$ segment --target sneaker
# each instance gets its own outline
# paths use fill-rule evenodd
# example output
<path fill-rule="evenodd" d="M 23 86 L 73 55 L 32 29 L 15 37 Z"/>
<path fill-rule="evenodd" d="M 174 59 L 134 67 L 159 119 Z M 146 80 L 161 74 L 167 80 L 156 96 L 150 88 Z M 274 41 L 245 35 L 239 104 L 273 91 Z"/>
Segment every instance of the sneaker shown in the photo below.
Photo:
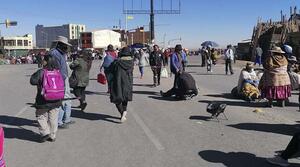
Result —
<path fill-rule="evenodd" d="M 50 138 L 50 137 L 46 140 L 50 142 L 55 142 L 56 140 L 56 138 Z"/>
<path fill-rule="evenodd" d="M 162 90 L 161 89 L 160 94 L 163 98 L 164 96 L 164 94 Z"/>
<path fill-rule="evenodd" d="M 127 120 L 126 115 L 127 115 L 127 111 L 124 111 L 121 117 L 121 121 L 122 123 L 126 121 Z"/>
<path fill-rule="evenodd" d="M 40 141 L 40 143 L 43 143 L 47 141 L 50 137 L 50 135 L 44 135 L 46 136 L 41 136 Z"/>
<path fill-rule="evenodd" d="M 69 129 L 68 124 L 61 124 L 63 125 L 58 125 L 58 129 L 68 129 L 68 127 Z"/>
<path fill-rule="evenodd" d="M 81 106 L 81 111 L 84 111 L 87 106 L 87 103 L 83 103 Z"/>
<path fill-rule="evenodd" d="M 69 121 L 71 122 L 64 123 L 68 125 L 69 125 L 77 123 L 73 120 Z"/>
<path fill-rule="evenodd" d="M 289 164 L 287 160 L 285 160 L 279 156 L 275 156 L 274 158 L 268 158 L 266 159 L 268 163 L 269 162 L 271 164 L 277 165 L 282 167 L 286 167 L 290 165 Z"/>

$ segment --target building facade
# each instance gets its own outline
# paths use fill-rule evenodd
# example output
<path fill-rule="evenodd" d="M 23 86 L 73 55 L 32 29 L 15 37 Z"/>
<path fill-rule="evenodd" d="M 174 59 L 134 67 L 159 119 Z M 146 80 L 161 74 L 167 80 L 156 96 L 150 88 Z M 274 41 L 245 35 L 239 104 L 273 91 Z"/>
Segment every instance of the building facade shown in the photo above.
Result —
<path fill-rule="evenodd" d="M 126 43 L 129 45 L 137 43 L 146 44 L 144 43 L 148 43 L 152 42 L 150 40 L 150 32 L 148 31 L 144 31 L 144 29 L 145 28 L 142 27 L 138 28 L 131 32 L 127 32 L 127 39 Z"/>
<path fill-rule="evenodd" d="M 33 48 L 33 42 L 32 38 L 33 38 L 31 34 L 27 34 L 23 36 L 9 37 L 2 37 L 0 41 L 0 48 L 4 49 L 7 55 L 10 56 L 22 56 L 27 54 L 29 50 L 32 50 Z"/>
<path fill-rule="evenodd" d="M 81 33 L 81 47 L 84 48 L 105 49 L 110 44 L 114 46 L 116 48 L 120 48 L 121 46 L 121 34 L 112 30 L 106 29 L 102 29 L 104 30 L 96 30 L 91 32 L 87 32 Z"/>
<path fill-rule="evenodd" d="M 35 27 L 36 39 L 36 47 L 39 48 L 50 48 L 53 40 L 54 40 L 58 37 L 56 36 L 62 36 L 66 37 L 70 40 L 78 40 L 79 42 L 80 37 L 80 33 L 86 31 L 86 26 L 81 24 L 64 24 L 66 25 L 59 26 L 45 27 L 42 25 L 38 25 Z"/>

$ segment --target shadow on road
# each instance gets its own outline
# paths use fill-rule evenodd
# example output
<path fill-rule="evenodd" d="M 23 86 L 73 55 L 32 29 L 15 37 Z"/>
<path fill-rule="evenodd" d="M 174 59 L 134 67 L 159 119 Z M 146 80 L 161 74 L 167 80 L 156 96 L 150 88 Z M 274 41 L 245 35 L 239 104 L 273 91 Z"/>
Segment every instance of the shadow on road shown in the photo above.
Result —
<path fill-rule="evenodd" d="M 133 94 L 139 94 L 152 95 L 159 95 L 159 93 L 158 92 L 150 91 L 133 91 Z"/>
<path fill-rule="evenodd" d="M 284 135 L 293 136 L 295 133 L 300 131 L 300 124 L 291 125 L 285 124 L 274 124 L 256 123 L 239 123 L 241 124 L 229 125 L 227 126 L 235 128 L 242 130 L 258 131 L 271 133 L 280 134 Z"/>
<path fill-rule="evenodd" d="M 36 127 L 38 126 L 36 121 L 35 120 L 31 120 L 23 118 L 16 117 L 10 116 L 6 116 L 0 115 L 0 124 L 15 126 L 32 126 Z"/>
<path fill-rule="evenodd" d="M 233 99 L 238 99 L 231 95 L 233 94 L 230 93 L 223 93 L 221 94 L 213 94 L 203 95 L 205 96 L 218 98 Z"/>
<path fill-rule="evenodd" d="M 229 167 L 273 167 L 272 165 L 268 164 L 265 158 L 259 157 L 253 154 L 244 152 L 229 152 L 227 153 L 219 151 L 211 150 L 207 150 L 199 152 L 199 156 L 203 159 L 209 162 L 214 163 L 222 163 L 224 166 Z"/>
<path fill-rule="evenodd" d="M 219 122 L 217 119 L 213 119 L 212 117 L 204 116 L 190 116 L 189 119 L 192 120 L 199 120 L 206 121 Z M 218 117 L 219 120 L 225 120 L 225 119 Z"/>
<path fill-rule="evenodd" d="M 89 91 L 85 91 L 86 95 L 97 95 L 108 96 L 110 95 L 106 92 L 95 92 Z"/>
<path fill-rule="evenodd" d="M 101 120 L 113 123 L 120 124 L 120 122 L 118 121 L 114 121 L 116 120 L 120 120 L 121 119 L 117 117 L 104 114 L 93 113 L 89 113 L 83 112 L 79 110 L 72 110 L 71 116 L 75 118 L 85 119 L 88 120 L 92 121 Z M 115 120 L 113 120 L 114 118 Z"/>
<path fill-rule="evenodd" d="M 40 135 L 30 130 L 29 130 L 22 128 L 8 128 L 4 127 L 4 132 L 5 138 L 12 139 L 16 139 L 28 141 L 35 142 L 39 142 Z"/>
<path fill-rule="evenodd" d="M 206 103 L 208 104 L 212 102 L 221 103 L 222 103 L 232 106 L 248 107 L 266 107 L 266 103 L 251 103 L 244 101 L 232 101 L 218 100 L 220 101 L 216 100 L 212 101 L 206 100 L 199 100 L 201 101 L 197 101 L 201 103 Z"/>
<path fill-rule="evenodd" d="M 133 86 L 142 87 L 153 87 L 153 84 L 133 84 Z"/>
<path fill-rule="evenodd" d="M 182 100 L 174 98 L 175 97 L 168 97 L 154 96 L 147 96 L 150 98 L 158 100 L 167 101 L 182 101 Z"/>

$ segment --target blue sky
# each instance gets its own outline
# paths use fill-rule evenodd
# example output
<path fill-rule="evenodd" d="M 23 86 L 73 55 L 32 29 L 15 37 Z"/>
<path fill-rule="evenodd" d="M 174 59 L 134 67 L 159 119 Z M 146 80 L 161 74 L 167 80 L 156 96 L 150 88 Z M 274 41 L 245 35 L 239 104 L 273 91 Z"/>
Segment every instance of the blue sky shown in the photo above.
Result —
<path fill-rule="evenodd" d="M 274 20 L 280 20 L 280 10 L 289 17 L 290 6 L 298 5 L 298 12 L 300 9 L 300 0 L 181 0 L 181 15 L 155 15 L 156 27 L 156 40 L 158 44 L 163 45 L 164 37 L 167 46 L 168 41 L 174 39 L 182 38 L 182 43 L 184 47 L 193 48 L 198 48 L 203 41 L 208 40 L 214 40 L 222 46 L 229 44 L 235 44 L 242 40 L 251 38 L 253 27 L 256 23 L 258 17 L 262 17 L 263 21 L 271 18 Z M 22 35 L 28 33 L 34 34 L 34 29 L 36 24 L 42 24 L 46 26 L 51 26 L 69 23 L 74 23 L 85 24 L 88 30 L 110 28 L 115 25 L 119 25 L 119 19 L 121 19 L 122 25 L 125 28 L 125 16 L 122 12 L 123 8 L 123 0 L 86 0 L 82 1 L 68 0 L 6 0 L 1 2 L 0 11 L 0 21 L 4 21 L 7 18 L 18 21 L 18 26 L 6 29 L 4 25 L 0 27 L 1 35 L 7 36 L 16 35 Z M 128 20 L 128 29 L 136 28 L 138 26 L 149 24 L 149 15 L 135 15 L 133 20 Z M 147 8 L 149 0 L 134 0 L 134 8 Z M 164 0 L 163 4 L 164 8 L 168 8 L 171 0 Z M 160 9 L 161 0 L 153 0 L 157 3 L 156 7 Z M 131 0 L 124 0 L 129 2 L 128 8 L 131 8 Z M 174 41 L 169 44 L 174 45 L 180 41 Z M 177 4 L 177 0 L 173 0 L 173 4 Z"/>

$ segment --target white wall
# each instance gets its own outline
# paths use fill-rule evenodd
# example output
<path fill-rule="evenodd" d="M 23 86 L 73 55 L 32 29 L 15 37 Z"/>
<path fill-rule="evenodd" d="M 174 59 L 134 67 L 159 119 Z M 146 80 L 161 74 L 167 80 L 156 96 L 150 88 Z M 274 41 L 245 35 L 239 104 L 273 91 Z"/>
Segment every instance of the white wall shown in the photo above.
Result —
<path fill-rule="evenodd" d="M 111 30 L 100 30 L 96 31 L 93 31 L 92 34 L 93 34 L 92 36 L 93 48 L 105 48 L 110 44 L 112 44 L 116 49 L 116 47 L 120 48 L 121 46 L 120 37 L 121 39 L 121 34 L 113 31 Z"/>

